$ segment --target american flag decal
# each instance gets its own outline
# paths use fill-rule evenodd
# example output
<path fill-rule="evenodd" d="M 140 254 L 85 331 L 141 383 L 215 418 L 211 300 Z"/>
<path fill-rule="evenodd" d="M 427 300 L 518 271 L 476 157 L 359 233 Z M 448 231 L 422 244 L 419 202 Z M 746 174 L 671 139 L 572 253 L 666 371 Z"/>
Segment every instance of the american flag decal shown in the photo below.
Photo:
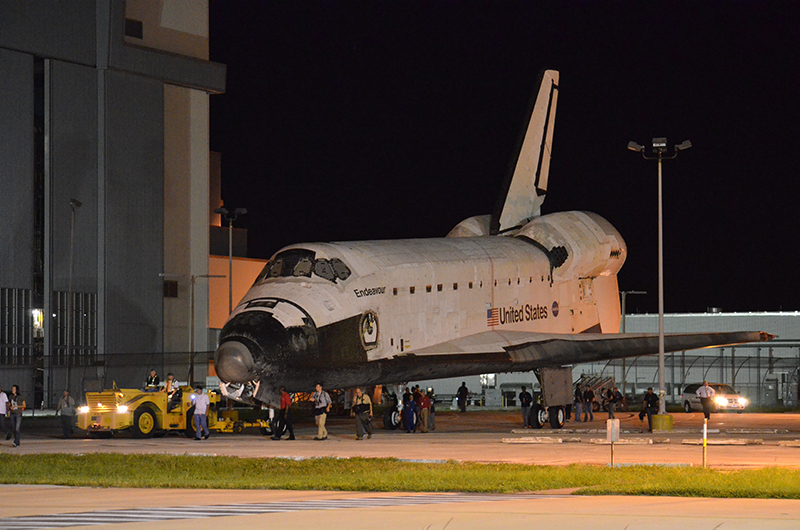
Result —
<path fill-rule="evenodd" d="M 487 309 L 487 326 L 495 326 L 499 325 L 499 310 L 496 308 Z"/>

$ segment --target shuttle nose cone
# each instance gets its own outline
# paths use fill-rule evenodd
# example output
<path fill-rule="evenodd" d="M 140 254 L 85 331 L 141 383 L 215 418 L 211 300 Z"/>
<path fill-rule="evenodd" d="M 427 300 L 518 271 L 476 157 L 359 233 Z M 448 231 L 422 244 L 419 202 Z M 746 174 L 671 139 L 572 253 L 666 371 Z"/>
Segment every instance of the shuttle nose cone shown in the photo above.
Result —
<path fill-rule="evenodd" d="M 227 341 L 220 345 L 215 354 L 215 369 L 221 380 L 231 383 L 243 383 L 254 380 L 257 375 L 255 372 L 255 364 L 250 351 L 243 343 L 236 341 Z"/>

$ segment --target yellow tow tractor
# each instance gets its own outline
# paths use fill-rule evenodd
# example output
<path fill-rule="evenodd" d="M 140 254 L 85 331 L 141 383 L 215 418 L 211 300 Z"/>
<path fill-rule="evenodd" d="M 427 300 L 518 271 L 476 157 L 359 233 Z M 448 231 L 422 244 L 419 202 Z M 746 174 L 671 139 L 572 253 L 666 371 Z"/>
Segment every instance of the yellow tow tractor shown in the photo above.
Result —
<path fill-rule="evenodd" d="M 118 389 L 115 383 L 113 389 L 86 393 L 86 404 L 78 409 L 77 426 L 88 433 L 90 437 L 99 438 L 110 437 L 117 432 L 128 430 L 134 438 L 149 438 L 153 436 L 163 436 L 166 432 L 175 431 L 182 432 L 191 437 L 195 436 L 193 420 L 195 394 L 190 386 L 181 386 L 170 396 L 165 392 L 154 391 L 150 392 L 137 389 Z M 270 419 L 261 419 L 250 422 L 239 421 L 237 411 L 220 411 L 218 406 L 221 396 L 216 392 L 209 392 L 210 404 L 208 419 L 209 429 L 219 432 L 240 433 L 247 427 L 258 427 L 263 434 L 271 434 Z"/>

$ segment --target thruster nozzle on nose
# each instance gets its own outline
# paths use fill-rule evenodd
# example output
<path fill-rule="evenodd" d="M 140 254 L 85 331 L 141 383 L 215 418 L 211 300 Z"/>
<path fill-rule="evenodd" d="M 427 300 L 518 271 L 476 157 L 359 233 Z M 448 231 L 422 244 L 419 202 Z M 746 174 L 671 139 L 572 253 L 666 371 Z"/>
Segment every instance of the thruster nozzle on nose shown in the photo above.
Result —
<path fill-rule="evenodd" d="M 236 341 L 227 341 L 220 345 L 215 354 L 215 369 L 221 380 L 230 383 L 244 383 L 256 379 L 255 367 L 252 355 L 248 348 L 240 342 Z"/>

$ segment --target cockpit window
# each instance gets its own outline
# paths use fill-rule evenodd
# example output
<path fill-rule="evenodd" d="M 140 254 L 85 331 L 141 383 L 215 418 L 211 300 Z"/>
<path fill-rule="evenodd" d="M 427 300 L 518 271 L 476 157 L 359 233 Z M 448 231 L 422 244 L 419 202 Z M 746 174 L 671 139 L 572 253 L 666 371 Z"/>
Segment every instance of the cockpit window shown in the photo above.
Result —
<path fill-rule="evenodd" d="M 308 277 L 317 276 L 334 283 L 338 280 L 346 280 L 351 274 L 350 269 L 339 258 L 327 259 L 315 259 L 315 252 L 304 249 L 291 249 L 279 253 L 273 259 L 268 262 L 256 280 L 256 284 L 260 283 L 269 278 L 286 277 Z"/>
<path fill-rule="evenodd" d="M 310 277 L 311 275 L 312 268 L 314 265 L 313 260 L 308 258 L 301 258 L 297 263 L 292 272 L 293 276 L 297 277 L 302 276 Z"/>
<path fill-rule="evenodd" d="M 350 276 L 351 272 L 349 268 L 338 258 L 334 258 L 329 260 L 336 276 L 342 280 L 346 280 Z"/>
<path fill-rule="evenodd" d="M 314 273 L 319 276 L 327 280 L 331 281 L 335 281 L 335 274 L 333 268 L 328 260 L 320 260 L 315 263 L 314 269 Z"/>

